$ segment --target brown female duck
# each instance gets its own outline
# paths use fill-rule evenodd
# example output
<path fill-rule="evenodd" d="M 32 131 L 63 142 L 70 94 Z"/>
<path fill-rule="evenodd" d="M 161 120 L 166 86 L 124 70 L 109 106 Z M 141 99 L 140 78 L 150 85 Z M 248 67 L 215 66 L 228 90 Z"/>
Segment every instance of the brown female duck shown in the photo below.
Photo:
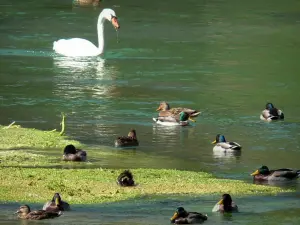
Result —
<path fill-rule="evenodd" d="M 222 198 L 214 207 L 212 211 L 215 212 L 238 212 L 238 207 L 232 200 L 231 196 L 228 194 L 224 194 L 223 193 Z"/>
<path fill-rule="evenodd" d="M 115 147 L 123 147 L 138 146 L 139 144 L 138 140 L 137 139 L 136 131 L 133 128 L 128 134 L 128 136 L 124 136 L 118 137 L 115 141 Z"/>
<path fill-rule="evenodd" d="M 53 218 L 58 217 L 62 214 L 59 210 L 59 212 L 54 212 L 42 210 L 39 210 L 31 211 L 29 206 L 28 205 L 24 205 L 19 208 L 19 209 L 16 213 L 16 215 L 17 213 L 19 218 L 29 220 L 36 220 L 49 219 Z"/>
<path fill-rule="evenodd" d="M 182 207 L 178 207 L 174 214 L 171 218 L 171 223 L 176 224 L 187 224 L 202 223 L 208 219 L 207 215 L 204 215 L 200 213 L 196 212 L 188 212 Z"/>
<path fill-rule="evenodd" d="M 182 107 L 174 108 L 170 108 L 170 106 L 167 102 L 163 101 L 163 103 L 162 101 L 157 109 L 157 111 L 161 111 L 159 112 L 159 116 L 175 116 L 179 114 L 179 113 L 183 111 L 189 114 L 190 117 L 195 117 L 202 113 L 197 110 L 195 110 L 187 108 L 180 108 Z"/>
<path fill-rule="evenodd" d="M 87 157 L 87 155 L 86 151 L 80 150 L 81 149 L 76 149 L 74 145 L 67 145 L 64 149 L 63 160 L 66 161 L 86 161 Z"/>
<path fill-rule="evenodd" d="M 58 212 L 59 211 L 69 211 L 70 209 L 70 205 L 66 202 L 61 200 L 61 197 L 59 193 L 55 193 L 51 201 L 46 202 L 43 207 L 43 210 L 48 211 Z"/>

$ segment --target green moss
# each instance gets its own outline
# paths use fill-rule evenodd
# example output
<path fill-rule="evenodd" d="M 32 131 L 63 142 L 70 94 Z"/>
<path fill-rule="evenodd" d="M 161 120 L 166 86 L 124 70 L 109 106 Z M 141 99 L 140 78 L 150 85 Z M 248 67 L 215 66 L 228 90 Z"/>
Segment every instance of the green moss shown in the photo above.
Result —
<path fill-rule="evenodd" d="M 284 190 L 277 187 L 264 186 L 245 183 L 241 181 L 215 178 L 210 174 L 202 172 L 198 172 L 158 169 L 132 169 L 134 177 L 138 185 L 136 187 L 126 188 L 119 187 L 116 183 L 116 178 L 122 170 L 98 169 L 70 169 L 66 170 L 58 169 L 34 168 L 4 167 L 0 167 L 1 172 L 0 185 L 0 199 L 7 201 L 42 202 L 50 199 L 54 192 L 60 192 L 64 198 L 71 203 L 99 203 L 125 200 L 133 198 L 157 195 L 190 195 L 213 194 L 220 194 L 226 192 L 236 195 L 271 194 L 275 194 Z"/>

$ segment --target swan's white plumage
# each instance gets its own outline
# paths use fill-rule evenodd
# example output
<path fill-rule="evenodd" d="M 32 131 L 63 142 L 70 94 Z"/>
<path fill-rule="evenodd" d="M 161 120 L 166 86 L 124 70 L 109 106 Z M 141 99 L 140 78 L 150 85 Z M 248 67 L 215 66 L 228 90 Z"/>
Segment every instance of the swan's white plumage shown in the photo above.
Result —
<path fill-rule="evenodd" d="M 67 56 L 79 57 L 80 56 L 96 56 L 102 53 L 104 48 L 104 35 L 103 30 L 104 32 L 103 25 L 105 19 L 111 21 L 112 17 L 116 17 L 116 16 L 115 12 L 111 9 L 103 9 L 98 18 L 97 26 L 98 40 L 98 47 L 96 46 L 91 42 L 85 39 L 80 38 L 62 39 L 53 42 L 53 50 L 58 53 Z"/>

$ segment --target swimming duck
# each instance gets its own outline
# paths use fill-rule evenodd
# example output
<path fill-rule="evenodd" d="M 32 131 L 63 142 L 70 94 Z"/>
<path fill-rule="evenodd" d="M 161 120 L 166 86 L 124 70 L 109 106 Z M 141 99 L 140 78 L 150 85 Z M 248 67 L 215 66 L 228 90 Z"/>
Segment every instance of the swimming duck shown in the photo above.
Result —
<path fill-rule="evenodd" d="M 187 108 L 180 108 L 182 107 L 174 108 L 170 108 L 169 104 L 167 102 L 163 101 L 163 103 L 162 101 L 157 109 L 157 111 L 161 111 L 159 112 L 159 116 L 163 116 L 164 117 L 168 116 L 172 116 L 172 117 L 177 115 L 181 112 L 183 111 L 189 114 L 190 117 L 195 117 L 202 113 L 197 110 L 195 110 Z"/>
<path fill-rule="evenodd" d="M 115 141 L 115 147 L 121 147 L 138 146 L 139 144 L 139 143 L 137 139 L 136 131 L 133 128 L 128 134 L 128 136 L 124 136 L 118 137 Z"/>
<path fill-rule="evenodd" d="M 169 126 L 179 125 L 180 126 L 184 126 L 189 125 L 189 120 L 195 122 L 197 122 L 191 118 L 189 114 L 183 111 L 178 114 L 179 115 L 173 116 L 160 116 L 157 118 L 153 118 L 153 121 L 157 123 L 158 124 Z"/>
<path fill-rule="evenodd" d="M 73 5 L 78 6 L 92 6 L 90 5 L 94 6 L 98 6 L 100 5 L 100 1 L 102 0 L 73 0 Z"/>
<path fill-rule="evenodd" d="M 236 151 L 241 150 L 242 146 L 235 142 L 226 142 L 225 136 L 217 133 L 215 141 L 212 142 L 212 144 L 215 144 L 213 151 Z"/>
<path fill-rule="evenodd" d="M 134 182 L 132 173 L 128 170 L 123 171 L 120 175 L 119 175 L 117 179 L 117 183 L 121 186 L 134 186 Z"/>
<path fill-rule="evenodd" d="M 57 212 L 46 211 L 44 210 L 39 210 L 31 211 L 29 206 L 27 205 L 22 205 L 16 213 L 17 215 L 18 213 L 18 217 L 22 219 L 33 220 L 37 220 L 48 219 L 58 217 L 62 214 L 61 211 Z"/>
<path fill-rule="evenodd" d="M 174 214 L 171 218 L 171 223 L 178 224 L 186 224 L 201 223 L 208 219 L 207 215 L 204 215 L 200 213 L 196 212 L 188 212 L 182 207 L 178 207 Z"/>
<path fill-rule="evenodd" d="M 265 108 L 262 112 L 259 119 L 267 121 L 278 120 L 282 120 L 284 119 L 284 115 L 282 111 L 279 109 L 275 108 L 273 104 L 271 103 L 267 103 Z"/>
<path fill-rule="evenodd" d="M 55 193 L 51 201 L 46 202 L 43 207 L 43 210 L 48 211 L 58 212 L 59 211 L 69 211 L 70 209 L 70 205 L 66 202 L 61 200 L 61 197 L 59 193 Z"/>
<path fill-rule="evenodd" d="M 293 170 L 285 168 L 273 170 L 268 170 L 270 169 L 266 166 L 263 166 L 251 174 L 255 180 L 259 180 L 262 181 L 266 180 L 277 181 L 285 181 L 294 179 L 299 177 L 300 175 L 300 170 Z"/>
<path fill-rule="evenodd" d="M 215 212 L 238 212 L 238 207 L 232 200 L 231 196 L 228 194 L 224 194 L 223 193 L 222 198 L 214 207 L 212 211 Z"/>
<path fill-rule="evenodd" d="M 86 151 L 80 150 L 81 149 L 76 149 L 74 145 L 67 145 L 64 149 L 63 160 L 66 161 L 86 161 L 87 157 L 87 155 Z"/>

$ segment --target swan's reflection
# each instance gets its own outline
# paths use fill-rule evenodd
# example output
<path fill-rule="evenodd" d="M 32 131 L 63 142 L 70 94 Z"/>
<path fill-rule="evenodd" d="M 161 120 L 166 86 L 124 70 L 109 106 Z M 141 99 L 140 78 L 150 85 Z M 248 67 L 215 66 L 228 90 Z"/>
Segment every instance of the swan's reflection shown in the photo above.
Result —
<path fill-rule="evenodd" d="M 88 97 L 94 99 L 104 98 L 109 98 L 111 93 L 115 87 L 114 80 L 115 76 L 116 78 L 117 71 L 115 67 L 106 65 L 105 59 L 99 58 L 79 58 L 63 57 L 55 56 L 53 61 L 56 71 L 55 75 L 56 84 L 54 88 L 54 94 L 58 95 L 65 98 L 70 99 L 78 98 L 83 99 Z"/>

